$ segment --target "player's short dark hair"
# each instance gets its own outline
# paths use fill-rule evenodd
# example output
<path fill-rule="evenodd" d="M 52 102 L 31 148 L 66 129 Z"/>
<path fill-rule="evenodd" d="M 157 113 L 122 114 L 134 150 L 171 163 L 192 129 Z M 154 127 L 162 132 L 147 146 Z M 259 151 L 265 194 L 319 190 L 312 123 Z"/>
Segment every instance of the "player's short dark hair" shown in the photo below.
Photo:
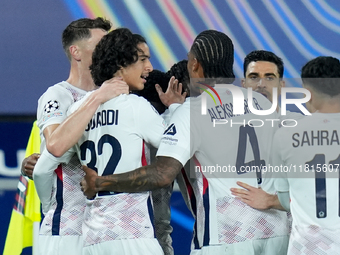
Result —
<path fill-rule="evenodd" d="M 182 83 L 183 87 L 183 91 L 186 91 L 189 96 L 189 89 L 190 79 L 187 67 L 187 64 L 188 60 L 181 60 L 173 65 L 169 70 L 167 73 L 170 77 L 174 76 L 179 82 L 180 83 Z"/>
<path fill-rule="evenodd" d="M 133 93 L 143 97 L 153 105 L 157 111 L 161 114 L 166 110 L 166 108 L 161 101 L 155 88 L 155 84 L 159 84 L 163 91 L 164 93 L 167 89 L 169 80 L 170 80 L 171 76 L 168 75 L 168 74 L 161 71 L 155 69 L 151 72 L 150 72 L 148 77 L 146 78 L 146 82 L 144 85 L 144 89 L 139 91 L 134 91 Z"/>
<path fill-rule="evenodd" d="M 279 78 L 283 78 L 284 69 L 284 65 L 283 60 L 272 52 L 263 50 L 254 50 L 247 55 L 244 60 L 243 69 L 244 73 L 244 77 L 246 77 L 246 74 L 248 66 L 251 62 L 264 61 L 273 63 L 277 66 L 277 70 L 279 75 Z"/>
<path fill-rule="evenodd" d="M 190 50 L 194 55 L 197 60 L 202 66 L 205 78 L 233 78 L 229 80 L 233 83 L 235 76 L 233 71 L 234 55 L 234 49 L 232 41 L 227 35 L 221 32 L 213 30 L 207 30 L 200 33 L 195 39 L 192 45 Z"/>
<path fill-rule="evenodd" d="M 94 82 L 97 86 L 101 86 L 104 81 L 111 79 L 116 72 L 123 67 L 126 67 L 134 63 L 138 60 L 138 52 L 142 51 L 138 48 L 138 44 L 142 43 L 146 43 L 145 39 L 140 35 L 132 33 L 129 29 L 125 28 L 119 28 L 110 32 L 102 38 L 96 47 L 93 53 L 92 60 L 92 64 L 90 67 L 92 77 Z"/>
<path fill-rule="evenodd" d="M 101 17 L 98 17 L 94 19 L 84 18 L 79 19 L 72 22 L 65 28 L 62 34 L 62 42 L 63 48 L 69 60 L 71 60 L 71 56 L 69 51 L 69 47 L 75 42 L 79 40 L 88 39 L 91 37 L 91 33 L 90 29 L 102 29 L 105 31 L 109 31 L 111 28 L 111 22 Z"/>
<path fill-rule="evenodd" d="M 310 86 L 319 92 L 323 93 L 329 96 L 336 96 L 340 94 L 340 61 L 336 58 L 329 56 L 321 56 L 311 60 L 305 64 L 302 68 L 301 72 L 301 76 L 302 80 L 305 85 Z"/>

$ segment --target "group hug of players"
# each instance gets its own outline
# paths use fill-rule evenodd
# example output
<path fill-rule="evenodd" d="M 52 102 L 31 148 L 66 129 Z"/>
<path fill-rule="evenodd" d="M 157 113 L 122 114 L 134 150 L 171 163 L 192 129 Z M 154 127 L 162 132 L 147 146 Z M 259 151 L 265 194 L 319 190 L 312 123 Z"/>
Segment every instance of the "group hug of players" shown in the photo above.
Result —
<path fill-rule="evenodd" d="M 111 23 L 103 18 L 89 19 L 85 18 L 71 22 L 62 33 L 62 45 L 71 65 L 69 78 L 48 88 L 38 101 L 37 120 L 41 138 L 41 155 L 34 154 L 24 160 L 22 172 L 33 179 L 41 202 L 44 216 L 40 229 L 39 242 L 39 254 L 132 254 L 174 254 L 171 242 L 170 207 L 169 202 L 174 181 L 178 183 L 182 194 L 195 220 L 190 254 L 238 254 L 242 255 L 261 254 L 340 254 L 340 226 L 339 173 L 329 176 L 328 168 L 337 171 L 336 166 L 340 164 L 340 148 L 338 132 L 340 125 L 340 62 L 337 58 L 320 56 L 307 62 L 301 69 L 302 87 L 310 92 L 311 98 L 305 105 L 311 115 L 288 112 L 286 116 L 281 116 L 279 107 L 269 115 L 263 116 L 245 110 L 244 114 L 222 115 L 223 106 L 235 104 L 232 85 L 226 89 L 215 84 L 233 84 L 235 77 L 233 72 L 234 48 L 232 41 L 225 33 L 207 29 L 196 36 L 189 52 L 187 61 L 182 61 L 165 73 L 153 69 L 146 39 L 126 28 L 111 29 Z M 271 109 L 271 103 L 285 85 L 283 61 L 271 51 L 255 50 L 244 58 L 244 77 L 238 90 L 248 99 L 248 88 L 253 88 L 252 100 L 244 100 L 244 108 L 255 101 L 257 109 Z M 275 175 L 263 174 L 259 171 L 238 171 L 245 166 L 267 166 L 308 166 L 309 171 L 299 175 L 285 171 Z M 298 124 L 293 127 L 278 125 L 249 125 L 252 119 L 294 119 Z M 208 172 L 199 170 L 214 165 L 236 167 L 236 172 Z M 228 118 L 236 125 L 212 125 L 212 120 Z M 201 93 L 219 94 L 220 103 L 207 96 L 203 101 Z M 204 102 L 209 114 L 202 114 L 202 102 Z M 157 154 L 152 156 L 152 148 L 157 148 Z M 169 86 L 165 89 L 161 82 Z"/>

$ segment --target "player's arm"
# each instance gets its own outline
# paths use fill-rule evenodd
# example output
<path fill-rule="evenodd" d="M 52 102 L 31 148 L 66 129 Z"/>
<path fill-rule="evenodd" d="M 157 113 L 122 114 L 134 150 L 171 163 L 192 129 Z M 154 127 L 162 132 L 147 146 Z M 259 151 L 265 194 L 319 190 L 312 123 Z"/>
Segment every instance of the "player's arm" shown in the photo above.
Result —
<path fill-rule="evenodd" d="M 49 152 L 56 157 L 60 157 L 78 141 L 98 107 L 103 103 L 123 93 L 127 94 L 129 93 L 129 89 L 126 83 L 120 78 L 115 77 L 105 82 L 100 88 L 92 93 L 80 107 L 60 124 L 54 124 L 46 127 L 43 132 L 46 142 L 46 147 Z"/>
<path fill-rule="evenodd" d="M 281 204 L 276 194 L 270 194 L 266 192 L 260 188 L 257 188 L 242 182 L 238 181 L 237 184 L 243 189 L 237 188 L 231 188 L 232 195 L 236 196 L 236 199 L 238 199 L 252 207 L 256 209 L 262 210 L 271 209 L 271 208 L 281 210 L 286 210 Z"/>
<path fill-rule="evenodd" d="M 57 158 L 52 155 L 46 150 L 44 150 L 36 164 L 34 168 L 33 175 L 33 179 L 35 184 L 36 190 L 42 205 L 42 210 L 45 215 L 50 207 L 53 183 L 53 179 L 54 173 L 57 168 L 59 164 L 64 162 L 68 163 L 74 153 L 74 152 L 69 151 L 62 156 L 64 157 Z"/>
<path fill-rule="evenodd" d="M 173 189 L 173 182 L 172 184 L 164 188 L 153 190 L 151 193 L 153 205 L 154 224 L 155 232 L 156 237 L 162 248 L 165 255 L 169 255 L 174 254 L 172 243 L 171 232 L 172 234 L 173 229 L 170 223 L 171 221 L 171 214 L 170 201 Z"/>
<path fill-rule="evenodd" d="M 87 198 L 93 198 L 97 192 L 101 191 L 124 192 L 128 192 L 130 193 L 147 191 L 168 186 L 172 184 L 173 181 L 182 168 L 182 164 L 175 158 L 159 156 L 153 164 L 141 167 L 132 171 L 126 173 L 103 176 L 97 176 L 97 173 L 93 170 L 85 166 L 82 167 L 86 174 L 81 183 L 82 189 Z"/>
<path fill-rule="evenodd" d="M 33 171 L 38 159 L 39 159 L 40 155 L 41 154 L 35 153 L 27 157 L 22 161 L 21 170 L 21 174 L 24 176 L 26 176 L 31 179 L 33 178 Z"/>
<path fill-rule="evenodd" d="M 285 192 L 278 191 L 277 193 L 278 199 L 281 205 L 286 211 L 290 211 L 290 195 L 288 191 L 283 191 Z"/>

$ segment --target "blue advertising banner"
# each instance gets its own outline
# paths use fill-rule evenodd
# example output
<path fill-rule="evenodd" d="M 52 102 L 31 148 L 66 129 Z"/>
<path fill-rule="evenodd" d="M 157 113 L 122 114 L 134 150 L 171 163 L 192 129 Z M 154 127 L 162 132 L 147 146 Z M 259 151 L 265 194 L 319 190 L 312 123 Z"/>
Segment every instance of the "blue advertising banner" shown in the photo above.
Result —
<path fill-rule="evenodd" d="M 13 206 L 15 202 L 15 196 L 20 174 L 21 163 L 25 155 L 25 150 L 31 129 L 33 121 L 16 121 L 14 117 L 12 120 L 0 121 L 0 195 L 1 213 L 0 236 L 0 250 L 1 254 L 4 247 L 9 222 Z"/>

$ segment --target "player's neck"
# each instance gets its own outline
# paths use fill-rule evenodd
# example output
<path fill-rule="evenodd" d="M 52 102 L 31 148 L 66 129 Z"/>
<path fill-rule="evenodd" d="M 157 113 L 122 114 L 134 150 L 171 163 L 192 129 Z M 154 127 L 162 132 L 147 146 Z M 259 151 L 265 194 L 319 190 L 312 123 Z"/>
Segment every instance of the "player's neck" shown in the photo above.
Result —
<path fill-rule="evenodd" d="M 90 73 L 88 70 L 84 71 L 85 70 L 73 69 L 71 68 L 69 76 L 67 80 L 66 81 L 72 85 L 86 91 L 91 91 L 97 88 L 94 83 Z"/>
<path fill-rule="evenodd" d="M 328 104 L 323 106 L 318 109 L 317 110 L 318 113 L 340 113 L 340 104 L 336 105 L 328 105 Z"/>
<path fill-rule="evenodd" d="M 336 97 L 328 97 L 317 100 L 319 99 L 316 99 L 316 101 L 314 103 L 315 110 L 320 113 L 340 113 L 340 100 L 339 96 L 334 96 Z"/>

